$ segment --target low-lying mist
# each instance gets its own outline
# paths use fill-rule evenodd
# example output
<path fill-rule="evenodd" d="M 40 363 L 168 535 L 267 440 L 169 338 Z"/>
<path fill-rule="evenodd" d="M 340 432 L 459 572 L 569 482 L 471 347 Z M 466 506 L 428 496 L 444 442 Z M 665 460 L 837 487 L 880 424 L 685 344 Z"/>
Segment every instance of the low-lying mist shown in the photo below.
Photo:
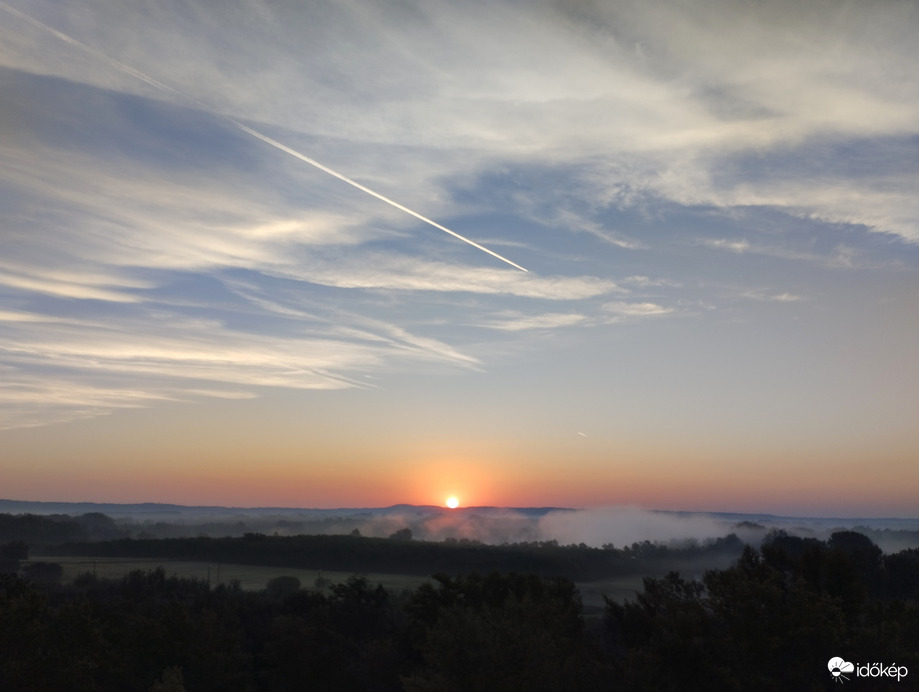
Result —
<path fill-rule="evenodd" d="M 734 533 L 745 543 L 758 546 L 771 530 L 781 530 L 791 535 L 827 539 L 834 531 L 855 529 L 868 536 L 886 552 L 895 552 L 907 548 L 919 547 L 919 520 L 815 519 L 757 515 L 673 512 L 621 506 L 599 509 L 554 509 L 544 510 L 480 508 L 468 508 L 463 510 L 411 509 L 401 512 L 352 518 L 341 523 L 352 525 L 364 536 L 387 537 L 402 529 L 409 529 L 415 539 L 438 541 L 454 539 L 476 541 L 489 544 L 556 541 L 561 545 L 582 544 L 592 547 L 622 547 L 645 541 L 677 547 L 708 542 Z"/>
<path fill-rule="evenodd" d="M 537 542 L 621 548 L 644 542 L 678 548 L 707 543 L 734 533 L 742 542 L 757 546 L 771 530 L 782 530 L 787 534 L 824 540 L 837 530 L 855 530 L 867 536 L 886 553 L 919 547 L 919 519 L 867 519 L 803 518 L 756 514 L 658 511 L 626 506 L 589 509 L 468 507 L 451 510 L 443 507 L 401 505 L 385 508 L 323 510 L 317 509 L 196 507 L 172 505 L 95 505 L 87 503 L 29 503 L 0 500 L 0 512 L 76 518 L 92 541 L 118 537 L 149 538 L 242 536 L 249 533 L 284 536 L 310 534 L 357 534 L 368 537 L 388 538 L 395 536 L 427 541 L 467 541 L 494 545 Z"/>
<path fill-rule="evenodd" d="M 229 510 L 223 515 L 200 516 L 192 512 L 179 512 L 153 520 L 148 516 L 126 514 L 116 517 L 115 526 L 122 534 L 137 538 L 154 538 L 208 536 L 241 536 L 247 533 L 262 533 L 271 535 L 328 534 L 358 534 L 368 537 L 388 538 L 397 535 L 428 541 L 465 541 L 496 545 L 518 543 L 554 541 L 561 545 L 585 545 L 591 547 L 623 547 L 642 542 L 678 547 L 706 543 L 733 533 L 745 543 L 758 546 L 771 530 L 780 530 L 792 535 L 825 539 L 838 530 L 856 530 L 868 536 L 887 554 L 919 546 L 919 520 L 818 519 L 754 515 L 656 511 L 633 507 L 613 507 L 601 509 L 509 509 L 485 507 L 450 510 L 434 507 L 401 506 L 396 508 L 313 512 L 308 510 Z"/>

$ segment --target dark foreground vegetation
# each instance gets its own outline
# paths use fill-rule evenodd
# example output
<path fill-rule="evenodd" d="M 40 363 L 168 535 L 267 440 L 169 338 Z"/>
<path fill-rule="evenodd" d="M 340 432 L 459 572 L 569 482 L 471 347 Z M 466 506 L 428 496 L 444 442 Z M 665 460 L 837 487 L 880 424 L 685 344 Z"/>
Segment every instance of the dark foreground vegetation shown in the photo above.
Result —
<path fill-rule="evenodd" d="M 730 568 L 708 570 L 698 582 L 673 573 L 647 578 L 636 600 L 621 604 L 609 601 L 601 617 L 585 618 L 576 586 L 567 577 L 506 572 L 440 574 L 416 590 L 394 594 L 359 577 L 315 591 L 303 590 L 295 577 L 276 577 L 263 591 L 247 592 L 232 584 L 211 587 L 206 581 L 168 577 L 164 569 L 134 572 L 118 580 L 104 580 L 87 573 L 66 586 L 52 563 L 26 562 L 28 545 L 15 541 L 1 545 L 4 574 L 0 574 L 0 690 L 110 690 L 148 692 L 351 690 L 463 691 L 488 690 L 706 690 L 832 690 L 837 681 L 827 668 L 827 660 L 838 655 L 851 662 L 896 664 L 909 671 L 905 679 L 854 679 L 852 689 L 915 689 L 919 673 L 919 549 L 884 556 L 868 537 L 846 530 L 825 541 L 774 534 L 757 550 L 748 546 Z M 244 539 L 256 546 L 274 541 L 266 537 Z M 402 542 L 382 540 L 393 549 Z"/>

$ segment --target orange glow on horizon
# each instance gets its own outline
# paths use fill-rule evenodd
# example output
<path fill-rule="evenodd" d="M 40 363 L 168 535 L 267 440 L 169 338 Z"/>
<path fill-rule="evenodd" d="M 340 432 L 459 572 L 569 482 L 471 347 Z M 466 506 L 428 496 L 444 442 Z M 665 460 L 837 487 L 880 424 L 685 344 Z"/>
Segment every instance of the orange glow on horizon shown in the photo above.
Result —
<path fill-rule="evenodd" d="M 370 453 L 356 444 L 318 442 L 307 448 L 277 441 L 269 445 L 234 437 L 192 447 L 190 434 L 176 422 L 141 430 L 130 426 L 107 428 L 102 418 L 85 427 L 59 426 L 52 437 L 44 427 L 4 431 L 4 498 L 55 501 L 152 502 L 235 507 L 301 507 L 305 508 L 382 507 L 398 504 L 449 506 L 445 500 L 455 497 L 459 507 L 601 507 L 623 505 L 676 510 L 762 512 L 793 515 L 852 516 L 916 516 L 915 481 L 917 472 L 913 457 L 899 448 L 871 451 L 855 445 L 844 451 L 805 449 L 795 454 L 759 447 L 738 452 L 730 447 L 691 445 L 677 451 L 666 444 L 626 445 L 576 453 L 565 446 L 511 449 L 497 444 L 477 446 L 450 438 L 432 445 L 390 445 Z M 111 445 L 87 454 L 91 441 L 102 437 Z M 118 415 L 120 423 L 139 413 Z M 231 427 L 235 432 L 246 429 L 241 423 Z"/>
<path fill-rule="evenodd" d="M 459 506 L 459 500 L 454 496 L 450 496 L 446 501 L 446 506 L 449 508 L 454 509 Z"/>

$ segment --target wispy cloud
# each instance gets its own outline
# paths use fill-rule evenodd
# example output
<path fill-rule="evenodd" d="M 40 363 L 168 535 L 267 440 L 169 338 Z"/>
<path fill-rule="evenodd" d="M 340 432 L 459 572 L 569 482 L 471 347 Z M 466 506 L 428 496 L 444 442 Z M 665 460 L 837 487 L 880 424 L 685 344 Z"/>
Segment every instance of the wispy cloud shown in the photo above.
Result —
<path fill-rule="evenodd" d="M 679 282 L 668 279 L 660 278 L 653 278 L 638 275 L 624 278 L 619 281 L 621 284 L 638 288 L 646 289 L 652 287 L 671 287 L 676 288 L 680 286 Z"/>
<path fill-rule="evenodd" d="M 607 313 L 617 317 L 628 318 L 636 318 L 660 316 L 670 314 L 674 312 L 674 308 L 664 306 L 650 302 L 635 302 L 615 301 L 603 304 L 602 309 Z"/>
<path fill-rule="evenodd" d="M 749 251 L 751 248 L 751 244 L 745 239 L 738 240 L 720 239 L 706 239 L 701 241 L 703 244 L 716 249 L 723 249 L 740 254 Z"/>
<path fill-rule="evenodd" d="M 121 303 L 137 302 L 141 299 L 137 295 L 112 289 L 110 279 L 93 276 L 73 276 L 69 279 L 60 279 L 55 277 L 56 272 L 33 268 L 12 272 L 0 270 L 0 286 L 28 292 L 35 292 L 65 298 L 100 300 Z M 133 283 L 131 287 L 144 287 L 144 284 Z"/>
<path fill-rule="evenodd" d="M 604 228 L 597 222 L 568 210 L 558 211 L 557 222 L 574 231 L 582 231 L 590 234 L 610 244 L 623 249 L 634 250 L 647 249 L 647 245 L 622 233 L 609 229 Z"/>
<path fill-rule="evenodd" d="M 277 269 L 280 274 L 306 281 L 335 287 L 408 291 L 451 292 L 514 296 L 555 301 L 590 298 L 621 290 L 614 281 L 590 276 L 548 276 L 516 274 L 501 270 L 448 264 L 441 262 L 424 262 L 398 255 L 380 253 L 354 260 L 333 262 L 315 255 L 306 259 L 302 266 Z"/>
<path fill-rule="evenodd" d="M 730 239 L 708 239 L 699 239 L 698 244 L 718 250 L 728 251 L 737 254 L 758 255 L 788 260 L 813 262 L 829 267 L 847 269 L 856 268 L 861 262 L 863 253 L 859 250 L 843 243 L 839 243 L 823 252 L 818 252 L 812 247 L 802 248 L 798 243 L 790 243 L 785 245 L 752 243 L 745 239 L 734 240 Z"/>
<path fill-rule="evenodd" d="M 798 302 L 804 299 L 801 296 L 786 292 L 778 293 L 766 290 L 759 290 L 757 291 L 743 291 L 742 296 L 749 299 L 764 302 L 779 302 L 783 303 Z"/>
<path fill-rule="evenodd" d="M 140 408 L 177 400 L 177 390 L 170 391 L 160 383 L 160 387 L 145 387 L 110 378 L 103 381 L 83 373 L 61 371 L 43 364 L 40 370 L 33 370 L 25 363 L 21 366 L 0 364 L 0 429 L 32 427 L 95 417 L 123 408 Z M 0 350 L 0 355 L 8 355 Z"/>
<path fill-rule="evenodd" d="M 199 402 L 204 399 L 225 399 L 236 400 L 250 398 L 256 395 L 251 392 L 216 389 L 190 388 L 177 383 L 170 384 L 164 380 L 139 383 L 132 387 L 114 377 L 98 379 L 85 372 L 53 375 L 31 373 L 26 369 L 7 367 L 2 369 L 3 380 L 0 384 L 0 430 L 41 426 L 103 416 L 121 409 L 142 408 L 183 401 Z"/>
<path fill-rule="evenodd" d="M 553 329 L 581 324 L 589 320 L 584 314 L 558 313 L 547 313 L 538 315 L 511 317 L 503 320 L 491 322 L 484 325 L 496 329 L 511 332 L 530 330 Z"/>

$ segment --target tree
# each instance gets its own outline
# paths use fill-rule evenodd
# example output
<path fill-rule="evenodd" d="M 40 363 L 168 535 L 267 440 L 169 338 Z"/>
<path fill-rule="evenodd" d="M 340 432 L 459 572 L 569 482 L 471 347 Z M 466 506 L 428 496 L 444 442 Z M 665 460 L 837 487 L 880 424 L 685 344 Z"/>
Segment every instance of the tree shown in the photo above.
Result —
<path fill-rule="evenodd" d="M 844 649 L 857 661 L 856 632 L 865 631 L 864 612 L 859 602 L 851 603 L 840 597 L 843 592 L 856 593 L 861 582 L 847 555 L 839 547 L 830 549 L 820 541 L 779 536 L 759 551 L 747 546 L 732 568 L 707 571 L 701 583 L 685 580 L 673 572 L 663 579 L 646 579 L 644 592 L 626 604 L 607 603 L 606 621 L 630 690 L 765 690 L 814 689 L 813 665 L 830 651 Z M 871 643 L 883 639 L 893 652 L 898 631 L 892 611 L 870 616 L 888 628 L 883 633 L 871 631 Z M 860 539 L 852 539 L 862 548 L 867 548 Z"/>
<path fill-rule="evenodd" d="M 173 666 L 164 670 L 160 681 L 155 681 L 150 688 L 150 692 L 186 692 L 184 685 L 184 680 L 181 667 Z"/>
<path fill-rule="evenodd" d="M 687 686 L 689 680 L 699 681 L 699 690 L 705 687 L 724 688 L 723 684 L 716 684 L 714 672 L 709 668 L 712 639 L 712 622 L 704 600 L 704 586 L 698 582 L 684 579 L 675 571 L 661 578 L 644 577 L 644 590 L 636 596 L 636 600 L 619 604 L 607 598 L 605 619 L 613 648 L 630 683 L 629 688 L 639 690 L 674 691 L 697 688 Z"/>
<path fill-rule="evenodd" d="M 100 512 L 91 512 L 80 515 L 73 519 L 87 534 L 88 540 L 108 540 L 123 537 L 126 532 L 120 529 L 112 518 Z"/>
<path fill-rule="evenodd" d="M 420 655 L 423 663 L 419 670 L 403 678 L 404 689 L 410 692 L 424 692 L 438 690 L 526 690 L 609 689 L 603 682 L 604 672 L 602 664 L 587 645 L 580 597 L 573 583 L 564 578 L 543 578 L 535 575 L 501 574 L 496 572 L 484 577 L 474 574 L 452 578 L 442 574 L 434 576 L 439 586 L 424 585 L 415 592 L 408 607 L 421 631 Z"/>

